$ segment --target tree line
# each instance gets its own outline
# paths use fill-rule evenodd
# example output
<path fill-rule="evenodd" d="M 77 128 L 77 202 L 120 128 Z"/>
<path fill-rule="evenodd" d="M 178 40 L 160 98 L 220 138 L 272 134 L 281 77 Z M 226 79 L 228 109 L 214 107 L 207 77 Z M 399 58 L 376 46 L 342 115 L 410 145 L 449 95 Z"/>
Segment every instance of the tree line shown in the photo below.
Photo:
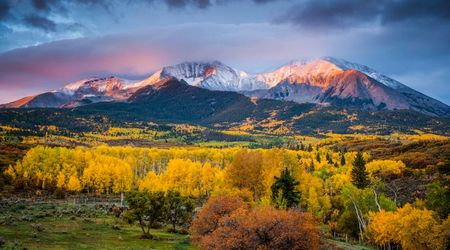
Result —
<path fill-rule="evenodd" d="M 167 149 L 122 147 L 68 148 L 40 146 L 30 149 L 23 159 L 7 169 L 5 173 L 17 189 L 40 189 L 50 193 L 59 190 L 76 193 L 119 194 L 137 190 L 141 193 L 150 194 L 176 192 L 201 204 L 210 197 L 237 197 L 253 208 L 237 217 L 258 217 L 253 207 L 271 207 L 282 210 L 293 209 L 309 213 L 320 223 L 328 225 L 333 235 L 343 234 L 384 247 L 402 246 L 403 248 L 428 249 L 443 249 L 447 243 L 445 236 L 449 229 L 448 207 L 450 203 L 448 198 L 449 191 L 444 178 L 429 189 L 426 199 L 407 204 L 397 199 L 395 195 L 389 192 L 387 185 L 388 181 L 402 176 L 407 168 L 403 162 L 391 160 L 373 160 L 370 155 L 364 152 L 348 152 L 320 147 L 305 150 L 229 148 L 223 149 L 201 148 L 173 148 Z M 424 225 L 425 229 L 411 225 L 415 221 Z M 243 225 L 249 223 L 236 218 Z M 409 233 L 400 233 L 400 228 Z M 405 212 L 415 217 L 405 216 Z"/>

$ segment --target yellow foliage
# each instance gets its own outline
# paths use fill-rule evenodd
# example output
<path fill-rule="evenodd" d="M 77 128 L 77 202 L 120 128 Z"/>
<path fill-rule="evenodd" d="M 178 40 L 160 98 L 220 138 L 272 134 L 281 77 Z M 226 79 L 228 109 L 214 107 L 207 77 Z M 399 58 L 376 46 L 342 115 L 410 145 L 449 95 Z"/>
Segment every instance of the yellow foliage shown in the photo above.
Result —
<path fill-rule="evenodd" d="M 165 191 L 162 183 L 161 182 L 161 178 L 154 172 L 151 171 L 147 173 L 147 174 L 143 179 L 138 182 L 138 189 L 141 191 L 154 192 L 161 191 Z"/>
<path fill-rule="evenodd" d="M 77 176 L 73 175 L 72 176 L 71 175 L 67 184 L 67 190 L 75 192 L 78 192 L 82 190 L 82 187 L 80 182 Z"/>
<path fill-rule="evenodd" d="M 413 208 L 410 204 L 406 204 L 405 206 L 394 212 L 388 212 L 382 211 L 369 214 L 370 222 L 367 231 L 370 240 L 381 246 L 385 246 L 392 243 L 400 244 L 403 249 L 411 250 L 416 249 L 445 249 L 445 231 L 447 226 L 445 223 L 441 225 L 437 221 L 430 210 Z"/>
<path fill-rule="evenodd" d="M 60 189 L 63 189 L 65 185 L 65 176 L 63 172 L 60 172 L 57 177 L 57 182 L 56 187 Z"/>
<path fill-rule="evenodd" d="M 393 176 L 391 175 L 397 176 L 401 174 L 405 168 L 405 164 L 401 161 L 385 160 L 375 160 L 366 164 L 366 169 L 370 175 L 378 175 L 382 177 Z"/>

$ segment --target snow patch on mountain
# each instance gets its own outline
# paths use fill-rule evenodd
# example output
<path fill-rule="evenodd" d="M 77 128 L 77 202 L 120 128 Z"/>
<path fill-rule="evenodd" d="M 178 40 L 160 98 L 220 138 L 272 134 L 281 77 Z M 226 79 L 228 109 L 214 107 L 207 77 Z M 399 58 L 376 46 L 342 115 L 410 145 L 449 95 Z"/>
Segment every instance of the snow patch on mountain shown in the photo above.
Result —
<path fill-rule="evenodd" d="M 180 80 L 184 80 L 190 85 L 204 88 L 212 90 L 227 91 L 247 91 L 259 89 L 266 89 L 269 87 L 265 83 L 257 80 L 252 76 L 245 72 L 240 70 L 234 69 L 218 61 L 207 61 L 203 62 L 186 62 L 171 66 L 165 67 L 140 83 L 141 85 L 152 84 L 167 77 L 174 77 Z"/>

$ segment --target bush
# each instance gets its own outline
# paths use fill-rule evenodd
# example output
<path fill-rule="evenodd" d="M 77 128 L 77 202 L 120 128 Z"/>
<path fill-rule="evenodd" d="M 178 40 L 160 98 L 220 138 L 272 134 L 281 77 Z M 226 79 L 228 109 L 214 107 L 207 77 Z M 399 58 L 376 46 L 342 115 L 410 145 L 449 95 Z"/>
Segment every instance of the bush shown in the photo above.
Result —
<path fill-rule="evenodd" d="M 237 246 L 240 249 L 319 249 L 319 231 L 311 214 L 302 212 L 295 210 L 277 210 L 271 207 L 259 209 L 249 209 L 248 207 L 237 202 L 231 204 L 229 199 L 213 199 L 207 202 L 204 209 L 200 213 L 193 225 L 192 230 L 193 241 L 198 245 L 200 249 L 236 249 Z"/>
<path fill-rule="evenodd" d="M 33 229 L 34 230 L 37 232 L 41 232 L 44 231 L 44 227 L 40 224 L 39 223 L 37 224 L 31 224 L 31 226 Z"/>
<path fill-rule="evenodd" d="M 238 197 L 225 196 L 211 197 L 201 210 L 191 226 L 192 236 L 193 241 L 199 241 L 205 236 L 214 231 L 219 227 L 219 223 L 221 219 L 225 217 L 230 215 L 231 213 L 239 208 L 247 206 L 242 200 L 242 199 Z"/>

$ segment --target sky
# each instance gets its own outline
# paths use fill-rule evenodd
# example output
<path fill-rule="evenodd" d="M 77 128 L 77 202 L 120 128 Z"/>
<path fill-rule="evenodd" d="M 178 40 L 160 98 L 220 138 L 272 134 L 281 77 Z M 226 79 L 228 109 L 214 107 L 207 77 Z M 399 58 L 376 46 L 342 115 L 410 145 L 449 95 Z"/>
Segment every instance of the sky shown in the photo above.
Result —
<path fill-rule="evenodd" d="M 252 73 L 270 71 L 290 61 L 300 59 L 312 59 L 324 56 L 331 56 L 366 65 L 446 104 L 450 104 L 450 1 L 446 0 L 230 0 L 0 0 L 0 103 L 10 102 L 19 98 L 59 88 L 68 83 L 86 78 L 114 75 L 130 79 L 143 79 L 162 67 L 186 61 L 207 60 L 218 60 L 230 66 Z"/>

